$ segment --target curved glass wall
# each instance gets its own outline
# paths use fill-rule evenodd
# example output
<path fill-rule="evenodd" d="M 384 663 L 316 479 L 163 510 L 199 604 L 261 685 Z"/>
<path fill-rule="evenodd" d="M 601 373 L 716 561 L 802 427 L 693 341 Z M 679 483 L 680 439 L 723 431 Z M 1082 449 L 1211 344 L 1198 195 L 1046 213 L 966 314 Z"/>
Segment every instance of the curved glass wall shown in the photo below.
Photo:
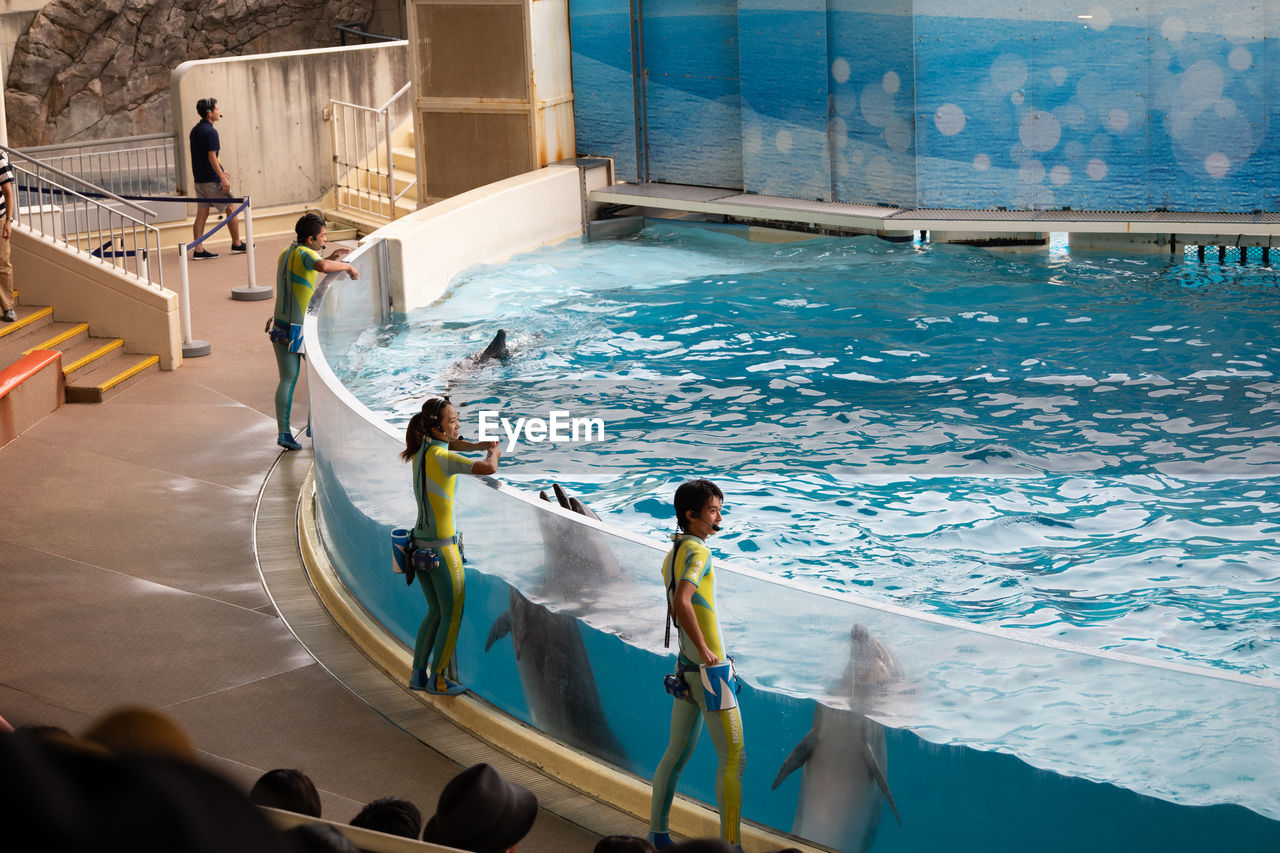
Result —
<path fill-rule="evenodd" d="M 1131 3 L 995 0 L 983 3 L 952 0 L 575 0 L 570 7 L 577 142 L 581 154 L 615 157 L 620 179 L 716 186 L 790 198 L 920 207 L 1107 210 L 1276 211 L 1280 187 L 1280 140 L 1270 131 L 1279 74 L 1280 7 L 1272 1 L 1247 2 L 1207 12 L 1191 0 L 1141 0 Z"/>
<path fill-rule="evenodd" d="M 845 596 L 804 590 L 718 560 L 717 596 L 722 627 L 745 684 L 740 697 L 749 758 L 744 779 L 744 818 L 841 850 L 918 851 L 1080 850 L 1275 849 L 1280 843 L 1280 683 L 1083 652 Z M 650 780 L 665 746 L 671 701 L 660 684 L 675 655 L 663 648 L 664 596 L 658 569 L 665 545 L 623 534 L 485 478 L 459 477 L 457 525 L 466 533 L 469 584 L 457 659 L 462 680 L 479 696 L 579 750 Z M 359 280 L 326 281 L 312 301 L 307 330 L 319 524 L 336 571 L 368 611 L 408 647 L 426 608 L 421 592 L 391 571 L 389 532 L 415 518 L 409 468 L 397 459 L 403 438 L 336 383 L 326 358 L 384 315 L 377 241 L 350 258 L 362 271 Z M 715 752 L 704 743 L 681 777 L 680 791 L 714 806 Z M 798 633 L 806 640 L 802 660 L 778 652 L 792 642 Z"/>

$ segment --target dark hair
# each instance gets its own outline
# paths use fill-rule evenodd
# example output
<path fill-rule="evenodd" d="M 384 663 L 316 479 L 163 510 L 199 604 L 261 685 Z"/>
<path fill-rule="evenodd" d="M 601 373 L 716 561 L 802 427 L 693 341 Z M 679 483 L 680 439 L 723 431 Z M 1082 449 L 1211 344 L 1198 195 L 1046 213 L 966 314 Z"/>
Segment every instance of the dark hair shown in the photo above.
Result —
<path fill-rule="evenodd" d="M 595 846 L 593 853 L 655 853 L 655 846 L 644 838 L 628 835 L 613 835 L 602 838 Z"/>
<path fill-rule="evenodd" d="M 407 462 L 412 460 L 422 446 L 430 437 L 431 430 L 440 426 L 446 407 L 453 405 L 448 395 L 428 398 L 423 404 L 420 411 L 412 417 L 406 429 L 406 449 L 400 453 L 400 458 Z"/>
<path fill-rule="evenodd" d="M 325 220 L 318 213 L 308 212 L 298 219 L 295 225 L 295 233 L 298 243 L 305 243 L 307 239 L 318 236 L 325 227 Z"/>
<path fill-rule="evenodd" d="M 714 483 L 705 479 L 695 479 L 681 484 L 676 491 L 673 502 L 679 528 L 683 531 L 687 530 L 687 513 L 691 511 L 697 514 L 701 512 L 710 498 L 715 497 L 723 501 L 723 493 Z"/>
<path fill-rule="evenodd" d="M 258 805 L 276 808 L 313 817 L 321 817 L 321 803 L 316 787 L 307 775 L 296 769 L 273 769 L 262 775 L 254 785 L 249 794 L 250 801 Z"/>
<path fill-rule="evenodd" d="M 197 101 L 196 108 L 198 113 L 202 119 L 206 118 L 208 114 L 213 111 L 217 104 L 216 98 L 203 98 Z"/>
<path fill-rule="evenodd" d="M 351 826 L 360 827 L 416 840 L 422 827 L 422 817 L 420 811 L 412 802 L 398 797 L 383 797 L 366 804 L 354 818 L 349 822 Z"/>

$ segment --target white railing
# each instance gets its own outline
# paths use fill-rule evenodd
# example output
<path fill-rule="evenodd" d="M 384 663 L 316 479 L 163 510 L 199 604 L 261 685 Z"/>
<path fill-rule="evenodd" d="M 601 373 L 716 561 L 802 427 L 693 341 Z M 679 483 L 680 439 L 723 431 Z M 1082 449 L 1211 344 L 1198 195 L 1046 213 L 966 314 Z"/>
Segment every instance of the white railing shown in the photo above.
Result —
<path fill-rule="evenodd" d="M 407 84 L 380 107 L 369 107 L 336 100 L 331 100 L 333 135 L 335 196 L 338 209 L 362 213 L 389 222 L 397 217 L 396 202 L 416 185 L 416 175 L 401 178 L 403 185 L 398 190 L 391 133 L 408 115 L 408 99 L 404 97 L 410 90 L 411 84 Z"/>
<path fill-rule="evenodd" d="M 177 185 L 173 140 L 170 134 L 147 135 L 68 143 L 22 149 L 24 154 L 49 166 L 76 176 L 93 185 L 123 196 L 171 195 Z"/>
<path fill-rule="evenodd" d="M 141 279 L 147 286 L 163 289 L 158 229 L 146 222 L 152 213 L 144 207 L 13 149 L 0 145 L 12 167 L 16 190 L 16 224 L 51 241 Z"/>

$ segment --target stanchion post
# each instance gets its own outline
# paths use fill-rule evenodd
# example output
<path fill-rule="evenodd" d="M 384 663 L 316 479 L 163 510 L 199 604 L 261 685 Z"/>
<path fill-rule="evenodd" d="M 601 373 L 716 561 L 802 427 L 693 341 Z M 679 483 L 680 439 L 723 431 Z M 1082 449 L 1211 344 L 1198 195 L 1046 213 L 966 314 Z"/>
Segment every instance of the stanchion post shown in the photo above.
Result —
<path fill-rule="evenodd" d="M 254 255 L 254 241 L 252 223 L 252 206 L 251 197 L 246 197 L 246 203 L 244 211 L 245 225 L 245 238 L 247 242 L 248 282 L 247 286 L 232 289 L 232 299 L 246 301 L 257 301 L 271 298 L 273 294 L 272 288 L 256 286 L 256 277 Z"/>
<path fill-rule="evenodd" d="M 188 261 L 185 244 L 178 244 L 180 275 L 179 308 L 182 337 L 182 354 L 184 358 L 192 358 L 205 356 L 211 354 L 211 347 L 208 341 L 192 340 L 189 284 Z"/>

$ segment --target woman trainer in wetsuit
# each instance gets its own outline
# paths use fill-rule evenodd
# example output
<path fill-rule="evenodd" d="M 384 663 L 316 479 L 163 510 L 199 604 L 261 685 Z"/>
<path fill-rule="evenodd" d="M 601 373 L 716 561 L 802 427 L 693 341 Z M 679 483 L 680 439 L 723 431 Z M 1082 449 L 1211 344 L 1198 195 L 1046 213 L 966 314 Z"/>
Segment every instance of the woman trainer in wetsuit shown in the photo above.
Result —
<path fill-rule="evenodd" d="M 437 694 L 455 694 L 465 692 L 465 686 L 444 676 L 457 643 L 465 599 L 465 574 L 455 529 L 453 501 L 458 474 L 488 475 L 497 472 L 500 451 L 497 442 L 472 443 L 459 438 L 460 421 L 456 409 L 446 397 L 430 397 L 410 421 L 406 433 L 406 448 L 400 455 L 403 461 L 412 461 L 414 492 L 419 512 L 413 534 L 416 546 L 415 568 L 422 567 L 417 576 L 429 609 L 418 629 L 409 688 Z M 477 462 L 460 455 L 455 450 L 486 450 L 486 458 Z"/>

